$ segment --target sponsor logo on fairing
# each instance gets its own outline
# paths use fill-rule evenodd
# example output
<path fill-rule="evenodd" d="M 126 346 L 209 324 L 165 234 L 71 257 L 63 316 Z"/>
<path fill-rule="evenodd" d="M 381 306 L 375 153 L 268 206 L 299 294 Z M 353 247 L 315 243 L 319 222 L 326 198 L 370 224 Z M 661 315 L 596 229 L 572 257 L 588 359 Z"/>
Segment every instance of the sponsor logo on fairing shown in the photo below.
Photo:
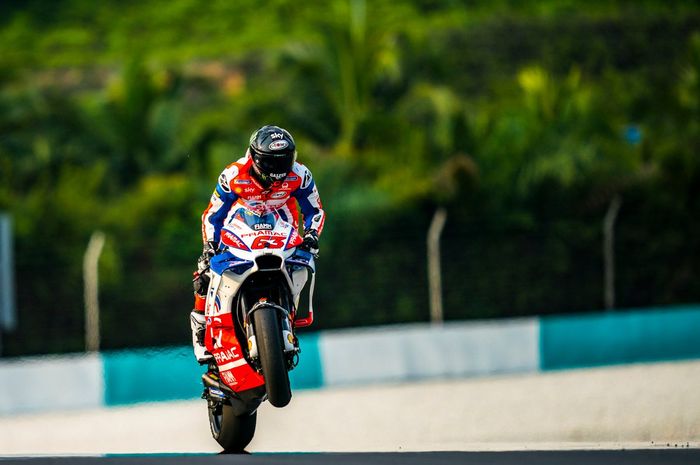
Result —
<path fill-rule="evenodd" d="M 257 231 L 262 230 L 272 230 L 273 228 L 274 227 L 270 224 L 268 223 L 257 223 L 253 225 L 253 229 Z"/>
<path fill-rule="evenodd" d="M 233 233 L 227 230 L 223 230 L 221 233 L 221 240 L 225 245 L 246 251 L 250 251 L 247 245 Z"/>
<path fill-rule="evenodd" d="M 219 364 L 226 363 L 232 360 L 240 358 L 240 354 L 236 353 L 236 347 L 231 348 L 217 353 L 214 353 L 214 357 Z"/>
<path fill-rule="evenodd" d="M 209 388 L 209 394 L 213 396 L 221 399 L 225 399 L 226 397 L 222 391 L 218 389 L 213 388 Z"/>
<path fill-rule="evenodd" d="M 247 238 L 251 237 L 266 236 L 272 236 L 287 237 L 287 233 L 284 233 L 271 231 L 263 234 L 259 233 L 261 232 L 247 233 L 241 234 L 241 237 Z"/>
<path fill-rule="evenodd" d="M 223 372 L 221 372 L 221 377 L 224 382 L 229 385 L 236 385 L 237 381 L 231 372 L 227 371 Z"/>
<path fill-rule="evenodd" d="M 293 247 L 295 247 L 303 242 L 303 241 L 300 236 L 296 231 L 297 230 L 292 230 L 292 231 L 287 242 L 287 245 L 285 246 L 285 250 L 287 250 Z"/>

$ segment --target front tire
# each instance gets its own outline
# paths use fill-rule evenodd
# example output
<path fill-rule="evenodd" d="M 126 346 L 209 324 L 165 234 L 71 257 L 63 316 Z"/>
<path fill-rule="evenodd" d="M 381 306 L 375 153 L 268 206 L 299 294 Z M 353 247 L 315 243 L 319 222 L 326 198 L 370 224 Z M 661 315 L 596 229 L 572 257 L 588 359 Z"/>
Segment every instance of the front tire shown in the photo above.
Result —
<path fill-rule="evenodd" d="M 291 401 L 291 391 L 286 362 L 284 354 L 281 328 L 277 311 L 272 308 L 261 308 L 253 313 L 252 317 L 254 326 L 259 357 L 268 397 L 271 404 L 276 407 L 284 407 Z"/>
<path fill-rule="evenodd" d="M 208 408 L 210 426 L 213 438 L 219 443 L 226 453 L 238 453 L 243 452 L 245 447 L 252 441 L 256 426 L 257 410 L 247 415 L 235 416 L 231 406 L 210 401 Z"/>

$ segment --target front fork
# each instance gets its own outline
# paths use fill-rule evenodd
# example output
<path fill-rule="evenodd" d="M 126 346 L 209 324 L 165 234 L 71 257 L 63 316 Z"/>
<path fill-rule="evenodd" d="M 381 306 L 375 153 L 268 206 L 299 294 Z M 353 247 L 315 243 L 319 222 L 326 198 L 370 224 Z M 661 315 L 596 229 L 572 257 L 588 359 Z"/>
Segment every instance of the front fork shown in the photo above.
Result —
<path fill-rule="evenodd" d="M 282 336 L 285 355 L 288 355 L 290 359 L 299 352 L 298 343 L 293 333 L 291 315 L 287 310 L 280 306 L 269 302 L 263 298 L 256 303 L 246 315 L 245 322 L 246 335 L 248 343 L 248 352 L 251 359 L 255 364 L 256 369 L 260 370 L 258 358 L 259 357 L 256 337 L 252 321 L 252 315 L 257 311 L 274 311 L 279 314 L 282 328 Z"/>

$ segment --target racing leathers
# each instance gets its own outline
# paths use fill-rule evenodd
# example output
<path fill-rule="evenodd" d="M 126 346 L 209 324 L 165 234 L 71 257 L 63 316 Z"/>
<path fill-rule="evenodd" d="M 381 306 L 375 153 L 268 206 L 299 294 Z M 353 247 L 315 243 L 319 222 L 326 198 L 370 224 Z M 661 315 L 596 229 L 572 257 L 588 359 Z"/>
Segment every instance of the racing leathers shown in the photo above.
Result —
<path fill-rule="evenodd" d="M 235 212 L 237 203 L 252 203 L 261 202 L 277 210 L 283 220 L 288 222 L 298 229 L 299 217 L 299 206 L 303 219 L 303 236 L 306 243 L 316 244 L 323 229 L 325 217 L 318 191 L 310 171 L 302 164 L 294 162 L 291 170 L 284 179 L 273 183 L 267 189 L 259 183 L 253 171 L 253 161 L 249 151 L 244 157 L 226 167 L 220 175 L 208 206 L 202 216 L 202 235 L 204 246 L 204 253 L 198 264 L 198 270 L 194 273 L 195 301 L 194 309 L 191 314 L 191 324 L 194 352 L 200 364 L 212 360 L 203 343 L 205 323 L 204 313 L 205 301 L 210 274 L 207 258 L 214 254 L 219 243 L 221 230 Z"/>

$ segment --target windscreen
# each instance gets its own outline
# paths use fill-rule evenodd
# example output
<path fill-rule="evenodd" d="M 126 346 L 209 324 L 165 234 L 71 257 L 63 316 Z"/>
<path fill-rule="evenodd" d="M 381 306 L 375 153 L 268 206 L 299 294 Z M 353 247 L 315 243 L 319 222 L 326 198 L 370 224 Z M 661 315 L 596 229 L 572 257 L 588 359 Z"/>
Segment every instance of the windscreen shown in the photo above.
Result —
<path fill-rule="evenodd" d="M 242 207 L 235 212 L 233 218 L 246 224 L 247 226 L 256 231 L 263 230 L 270 230 L 274 229 L 276 223 L 279 215 L 274 211 L 262 211 L 258 213 Z"/>

